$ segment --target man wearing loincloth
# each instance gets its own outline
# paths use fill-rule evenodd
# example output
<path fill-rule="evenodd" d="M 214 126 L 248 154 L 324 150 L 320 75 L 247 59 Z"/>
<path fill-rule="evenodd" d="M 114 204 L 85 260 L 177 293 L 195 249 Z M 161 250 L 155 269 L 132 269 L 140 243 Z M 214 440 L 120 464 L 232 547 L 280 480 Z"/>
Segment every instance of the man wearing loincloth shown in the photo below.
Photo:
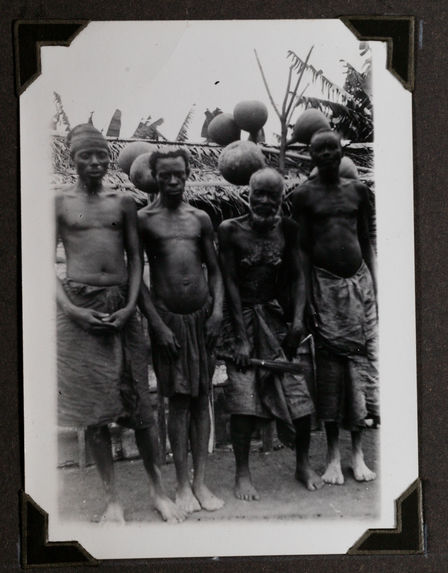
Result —
<path fill-rule="evenodd" d="M 339 425 L 352 431 L 352 467 L 355 479 L 362 481 L 372 480 L 377 476 L 365 464 L 361 443 L 361 437 L 367 413 L 366 396 L 373 397 L 369 409 L 378 415 L 376 354 L 377 332 L 377 316 L 374 255 L 369 235 L 369 209 L 368 188 L 358 180 L 339 178 L 339 168 L 342 152 L 339 136 L 330 130 L 318 130 L 311 139 L 310 153 L 318 169 L 318 176 L 307 181 L 292 193 L 292 203 L 294 216 L 299 225 L 302 247 L 308 257 L 306 265 L 312 326 L 316 342 L 317 386 L 317 413 L 325 423 L 328 449 L 326 470 L 322 477 L 325 482 L 332 484 L 344 483 L 338 441 Z"/>
<path fill-rule="evenodd" d="M 205 484 L 205 472 L 210 431 L 210 417 L 209 406 L 212 378 L 215 366 L 213 351 L 222 321 L 223 286 L 213 242 L 213 229 L 210 218 L 204 211 L 194 208 L 183 200 L 185 185 L 189 172 L 189 156 L 183 149 L 164 153 L 156 151 L 151 155 L 150 166 L 159 190 L 159 199 L 138 212 L 139 229 L 150 267 L 150 291 L 142 284 L 140 305 L 148 320 L 152 344 L 153 364 L 161 394 L 169 399 L 168 433 L 175 463 L 177 481 L 176 504 L 188 513 L 202 509 L 212 511 L 223 507 L 223 501 L 212 494 Z M 188 457 L 189 438 L 191 446 L 194 473 L 191 485 L 189 480 Z"/>
<path fill-rule="evenodd" d="M 146 353 L 141 325 L 135 313 L 142 272 L 138 239 L 136 210 L 133 199 L 124 193 L 106 187 L 102 181 L 108 169 L 109 153 L 107 142 L 100 132 L 87 123 L 74 128 L 68 135 L 71 156 L 79 176 L 75 184 L 56 196 L 56 217 L 57 235 L 62 241 L 66 255 L 66 279 L 57 282 L 57 303 L 58 406 L 59 426 L 86 427 L 86 435 L 106 493 L 107 506 L 100 520 L 123 522 L 124 516 L 117 497 L 110 436 L 107 423 L 119 422 L 134 429 L 136 442 L 149 478 L 149 493 L 152 503 L 165 521 L 182 521 L 186 515 L 166 495 L 161 483 L 158 436 L 149 394 Z"/>
<path fill-rule="evenodd" d="M 296 476 L 311 491 L 323 486 L 322 480 L 311 468 L 308 457 L 310 438 L 310 415 L 315 411 L 308 386 L 312 374 L 312 366 L 306 359 L 306 354 L 296 354 L 304 335 L 303 316 L 306 297 L 304 277 L 302 271 L 297 224 L 280 216 L 284 183 L 282 176 L 274 169 L 266 168 L 255 172 L 250 179 L 249 214 L 224 221 L 218 229 L 220 258 L 226 290 L 227 310 L 220 347 L 231 355 L 226 361 L 228 384 L 225 389 L 227 407 L 231 414 L 231 437 L 236 465 L 234 494 L 237 498 L 250 501 L 259 499 L 259 494 L 253 484 L 249 468 L 249 456 L 251 437 L 259 421 L 277 418 L 290 425 L 295 432 Z M 293 358 L 302 365 L 302 372 L 295 374 L 288 373 L 276 374 L 266 369 L 250 367 L 250 358 L 287 360 Z M 292 322 L 288 329 L 284 308 L 279 303 L 279 294 L 285 294 L 285 289 L 290 289 L 292 304 Z"/>

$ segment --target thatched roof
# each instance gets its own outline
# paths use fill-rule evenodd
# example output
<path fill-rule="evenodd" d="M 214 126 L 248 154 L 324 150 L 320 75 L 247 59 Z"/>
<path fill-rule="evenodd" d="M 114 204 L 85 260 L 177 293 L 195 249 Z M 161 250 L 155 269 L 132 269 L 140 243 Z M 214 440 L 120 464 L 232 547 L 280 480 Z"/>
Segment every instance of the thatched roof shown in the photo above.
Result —
<path fill-rule="evenodd" d="M 219 145 L 150 141 L 146 140 L 158 149 L 181 148 L 187 149 L 191 158 L 190 173 L 185 192 L 186 200 L 208 212 L 216 225 L 224 219 L 245 213 L 247 209 L 248 187 L 229 184 L 218 171 L 218 159 L 223 148 Z M 131 193 L 139 206 L 147 205 L 148 199 L 147 194 L 135 188 L 127 176 L 118 166 L 117 160 L 121 151 L 131 140 L 108 138 L 111 160 L 108 173 L 104 179 L 107 184 Z M 52 135 L 53 184 L 56 189 L 76 182 L 76 172 L 70 158 L 64 135 Z M 297 145 L 288 149 L 286 157 L 286 192 L 305 180 L 313 167 L 305 146 Z M 372 150 L 368 144 L 355 144 L 345 149 L 345 154 L 349 156 L 357 166 L 361 177 L 370 187 L 373 183 L 372 170 Z M 261 146 L 267 166 L 278 168 L 279 148 L 274 146 Z M 288 210 L 287 203 L 284 209 Z"/>

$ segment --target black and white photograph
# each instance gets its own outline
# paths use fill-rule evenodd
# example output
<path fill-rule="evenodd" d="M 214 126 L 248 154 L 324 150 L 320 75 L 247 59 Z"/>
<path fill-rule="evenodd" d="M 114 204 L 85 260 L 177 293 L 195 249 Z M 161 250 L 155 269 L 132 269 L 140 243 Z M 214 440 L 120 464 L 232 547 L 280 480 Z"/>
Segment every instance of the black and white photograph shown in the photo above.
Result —
<path fill-rule="evenodd" d="M 359 40 L 341 20 L 222 20 L 88 22 L 68 46 L 41 46 L 41 75 L 20 95 L 24 440 L 25 491 L 47 512 L 50 541 L 76 540 L 96 559 L 323 554 L 345 554 L 368 529 L 396 526 L 395 501 L 418 477 L 416 362 L 415 342 L 412 123 L 412 96 L 386 67 L 387 48 L 384 42 Z"/>

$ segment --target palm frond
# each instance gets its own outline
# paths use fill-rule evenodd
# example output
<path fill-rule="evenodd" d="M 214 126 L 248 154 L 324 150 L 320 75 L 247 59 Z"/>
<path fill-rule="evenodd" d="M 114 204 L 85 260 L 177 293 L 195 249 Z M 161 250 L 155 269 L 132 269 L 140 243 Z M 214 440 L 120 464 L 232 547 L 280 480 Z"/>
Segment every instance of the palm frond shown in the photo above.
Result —
<path fill-rule="evenodd" d="M 189 139 L 188 138 L 188 131 L 191 121 L 193 115 L 195 110 L 195 104 L 193 104 L 193 105 L 187 114 L 182 124 L 178 134 L 175 141 L 184 142 Z"/>
<path fill-rule="evenodd" d="M 106 135 L 108 137 L 114 137 L 118 138 L 120 134 L 121 126 L 121 111 L 120 109 L 116 109 L 112 117 L 107 130 Z"/>
<path fill-rule="evenodd" d="M 328 97 L 326 98 L 335 100 L 337 97 L 340 101 L 345 102 L 351 99 L 350 94 L 345 90 L 330 80 L 324 75 L 322 70 L 317 70 L 312 64 L 306 64 L 293 50 L 288 50 L 287 55 L 291 62 L 291 67 L 296 73 L 300 73 L 304 66 L 306 71 L 310 73 L 313 83 L 320 82 L 321 91 Z"/>

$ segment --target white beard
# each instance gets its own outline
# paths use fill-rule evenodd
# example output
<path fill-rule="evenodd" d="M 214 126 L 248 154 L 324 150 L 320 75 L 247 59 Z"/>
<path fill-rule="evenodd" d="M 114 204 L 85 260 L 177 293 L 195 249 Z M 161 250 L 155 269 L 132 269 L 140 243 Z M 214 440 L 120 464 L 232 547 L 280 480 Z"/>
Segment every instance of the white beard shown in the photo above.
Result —
<path fill-rule="evenodd" d="M 271 230 L 279 223 L 281 218 L 280 213 L 280 207 L 274 215 L 265 216 L 261 216 L 256 214 L 250 208 L 250 222 L 254 230 L 261 231 L 265 232 Z"/>

